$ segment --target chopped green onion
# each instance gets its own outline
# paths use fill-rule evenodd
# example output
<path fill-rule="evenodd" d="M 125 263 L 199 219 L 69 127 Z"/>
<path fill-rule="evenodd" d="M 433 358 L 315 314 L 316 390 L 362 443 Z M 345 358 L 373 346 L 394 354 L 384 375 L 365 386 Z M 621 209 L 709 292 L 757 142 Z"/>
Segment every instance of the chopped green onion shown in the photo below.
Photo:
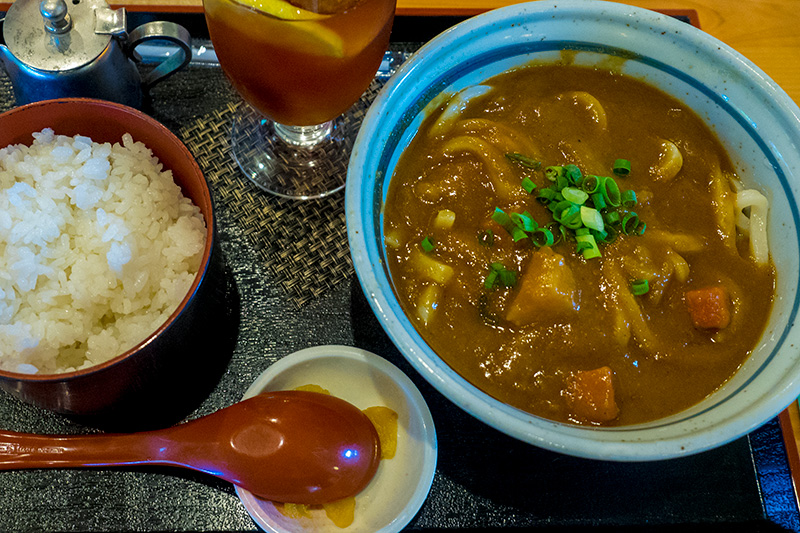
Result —
<path fill-rule="evenodd" d="M 606 208 L 607 204 L 605 200 L 603 194 L 595 192 L 591 196 L 592 203 L 593 203 L 596 210 L 602 210 Z"/>
<path fill-rule="evenodd" d="M 554 213 L 554 217 L 559 223 L 562 216 L 568 216 L 570 210 L 574 205 L 573 203 L 567 200 L 562 200 L 560 201 L 552 203 L 551 211 Z M 575 210 L 575 211 L 579 210 L 577 205 Z"/>
<path fill-rule="evenodd" d="M 478 237 L 480 244 L 487 247 L 491 247 L 494 243 L 494 233 L 491 229 L 487 229 L 480 233 Z"/>
<path fill-rule="evenodd" d="M 616 211 L 609 211 L 604 214 L 604 220 L 607 225 L 613 225 L 619 223 L 621 219 L 619 213 Z"/>
<path fill-rule="evenodd" d="M 551 230 L 547 228 L 539 228 L 535 230 L 531 236 L 531 238 L 535 246 L 539 247 L 548 246 L 552 246 L 555 242 L 555 238 Z"/>
<path fill-rule="evenodd" d="M 590 195 L 598 191 L 600 187 L 600 178 L 596 176 L 592 175 L 588 175 L 581 183 L 581 188 Z"/>
<path fill-rule="evenodd" d="M 558 192 L 550 188 L 543 188 L 539 189 L 537 199 L 544 203 L 548 203 L 556 198 L 558 194 Z"/>
<path fill-rule="evenodd" d="M 529 237 L 534 247 L 551 246 L 571 239 L 576 242 L 576 250 L 587 259 L 601 256 L 598 244 L 606 245 L 615 241 L 621 232 L 630 235 L 643 233 L 646 226 L 631 209 L 637 204 L 636 193 L 632 190 L 621 191 L 615 180 L 609 176 L 583 175 L 579 167 L 572 164 L 561 166 L 548 166 L 542 171 L 551 184 L 546 187 L 537 188 L 532 179 L 526 176 L 522 181 L 522 187 L 531 194 L 552 213 L 552 221 L 540 227 L 529 212 L 507 214 L 497 207 L 491 218 L 505 229 L 516 243 Z M 626 168 L 625 160 L 618 160 L 620 168 Z M 506 154 L 515 161 L 516 154 Z"/>
<path fill-rule="evenodd" d="M 538 228 L 538 224 L 533 219 L 529 212 L 527 211 L 521 214 L 519 213 L 512 213 L 509 217 L 511 221 L 515 223 L 518 227 L 527 232 L 531 232 L 536 230 Z"/>
<path fill-rule="evenodd" d="M 642 222 L 640 220 L 638 216 L 635 212 L 629 212 L 622 218 L 621 227 L 622 232 L 627 235 L 636 234 L 640 235 L 644 233 L 646 225 Z"/>
<path fill-rule="evenodd" d="M 619 187 L 613 179 L 614 178 L 606 177 L 601 180 L 600 188 L 605 200 L 608 205 L 614 207 L 618 207 L 621 202 L 621 197 Z"/>
<path fill-rule="evenodd" d="M 520 227 L 515 225 L 514 227 L 510 228 L 510 234 L 514 242 L 518 242 L 528 237 L 527 233 Z"/>
<path fill-rule="evenodd" d="M 508 288 L 514 287 L 516 284 L 516 272 L 504 269 L 499 272 L 499 279 L 502 285 Z"/>
<path fill-rule="evenodd" d="M 493 289 L 497 278 L 499 274 L 497 270 L 491 269 L 489 273 L 486 277 L 484 281 L 484 287 L 488 290 Z"/>
<path fill-rule="evenodd" d="M 498 207 L 496 207 L 491 217 L 491 219 L 499 224 L 505 228 L 507 228 L 511 222 L 510 218 L 503 210 Z"/>
<path fill-rule="evenodd" d="M 433 240 L 428 236 L 426 236 L 421 242 L 421 246 L 424 252 L 429 253 L 433 250 L 435 246 Z"/>
<path fill-rule="evenodd" d="M 556 222 L 552 221 L 543 228 L 546 229 L 552 234 L 554 240 L 553 245 L 561 242 L 562 241 L 566 241 L 567 237 L 567 228 Z"/>
<path fill-rule="evenodd" d="M 510 216 L 500 209 L 496 207 L 494 212 L 491 217 L 493 221 L 497 222 L 500 225 L 511 235 L 513 240 L 517 242 L 527 237 L 527 236 L 523 230 L 511 220 Z"/>
<path fill-rule="evenodd" d="M 576 209 L 571 209 L 565 213 L 561 220 L 562 225 L 568 228 L 574 230 L 580 228 L 583 224 L 581 216 L 581 212 L 580 208 Z"/>
<path fill-rule="evenodd" d="M 605 244 L 609 243 L 608 238 L 610 234 L 604 230 L 598 231 L 593 229 L 591 233 L 594 237 L 596 242 Z"/>
<path fill-rule="evenodd" d="M 488 290 L 495 288 L 499 284 L 507 288 L 512 288 L 516 283 L 516 272 L 506 269 L 500 262 L 495 262 L 490 265 L 488 273 L 484 281 L 484 287 Z"/>
<path fill-rule="evenodd" d="M 537 186 L 536 185 L 530 178 L 526 177 L 522 180 L 522 186 L 529 194 L 533 193 Z"/>
<path fill-rule="evenodd" d="M 631 289 L 632 293 L 636 296 L 640 296 L 646 294 L 649 290 L 649 283 L 647 279 L 638 279 L 631 283 Z"/>
<path fill-rule="evenodd" d="M 518 242 L 528 237 L 526 231 L 532 231 L 538 226 L 528 213 L 522 214 L 513 213 L 513 218 L 498 207 L 496 207 L 491 219 L 501 225 L 511 236 L 514 242 Z M 526 226 L 531 229 L 526 230 Z"/>
<path fill-rule="evenodd" d="M 580 183 L 582 179 L 582 173 L 577 165 L 569 164 L 563 167 L 564 171 L 564 175 L 571 184 L 576 185 Z"/>
<path fill-rule="evenodd" d="M 550 166 L 545 169 L 545 175 L 548 180 L 555 182 L 559 176 L 563 176 L 563 167 L 559 166 Z"/>
<path fill-rule="evenodd" d="M 505 156 L 510 160 L 514 162 L 519 164 L 524 167 L 535 170 L 539 169 L 542 163 L 522 154 L 518 153 L 506 153 Z"/>
<path fill-rule="evenodd" d="M 610 244 L 616 240 L 620 232 L 614 226 L 610 225 L 606 225 L 604 230 L 606 234 L 605 241 L 606 244 Z"/>
<path fill-rule="evenodd" d="M 576 236 L 577 246 L 577 251 L 582 254 L 586 260 L 598 257 L 601 255 L 594 236 L 590 234 Z"/>
<path fill-rule="evenodd" d="M 635 191 L 631 190 L 626 190 L 622 195 L 622 205 L 627 208 L 633 208 L 637 203 L 637 199 Z"/>
<path fill-rule="evenodd" d="M 580 216 L 584 226 L 600 232 L 604 230 L 604 224 L 603 217 L 600 212 L 596 209 L 584 206 L 581 206 L 580 211 Z"/>
<path fill-rule="evenodd" d="M 613 165 L 613 172 L 618 175 L 622 176 L 626 176 L 630 173 L 631 169 L 631 164 L 629 160 L 623 159 L 616 159 Z"/>
<path fill-rule="evenodd" d="M 560 191 L 565 200 L 569 201 L 576 204 L 580 205 L 584 203 L 589 199 L 589 195 L 582 190 L 574 187 L 566 187 Z"/>
<path fill-rule="evenodd" d="M 580 215 L 580 206 L 566 200 L 554 205 L 553 216 L 554 220 L 571 229 L 576 229 L 581 226 Z"/>

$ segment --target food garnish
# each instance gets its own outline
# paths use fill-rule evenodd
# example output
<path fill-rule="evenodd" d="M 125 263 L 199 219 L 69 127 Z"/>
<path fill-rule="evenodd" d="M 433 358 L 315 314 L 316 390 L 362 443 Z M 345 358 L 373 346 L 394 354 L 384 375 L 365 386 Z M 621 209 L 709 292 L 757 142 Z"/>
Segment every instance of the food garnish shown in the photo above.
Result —
<path fill-rule="evenodd" d="M 478 238 L 479 243 L 483 246 L 490 247 L 494 244 L 494 233 L 491 229 L 487 229 L 479 233 Z"/>
<path fill-rule="evenodd" d="M 516 272 L 506 269 L 501 263 L 495 262 L 490 265 L 489 272 L 484 281 L 484 287 L 488 290 L 501 286 L 505 288 L 513 288 L 516 284 Z"/>
<path fill-rule="evenodd" d="M 540 168 L 541 162 L 529 157 L 519 153 L 507 153 L 506 156 L 508 159 L 517 163 L 526 168 L 535 170 Z"/>
<path fill-rule="evenodd" d="M 522 181 L 521 184 L 524 189 L 531 195 L 536 188 L 536 185 L 530 178 L 526 176 Z"/>
<path fill-rule="evenodd" d="M 529 212 L 507 214 L 497 206 L 491 218 L 509 232 L 516 243 L 530 237 L 534 247 L 551 246 L 565 240 L 573 240 L 576 244 L 576 251 L 588 259 L 600 257 L 599 244 L 609 244 L 615 240 L 620 232 L 627 235 L 643 234 L 647 225 L 631 210 L 637 203 L 635 191 L 629 189 L 622 192 L 613 177 L 590 175 L 584 176 L 580 168 L 572 164 L 561 166 L 547 166 L 543 173 L 552 184 L 545 188 L 538 188 L 537 199 L 548 208 L 552 215 L 553 221 L 541 227 Z M 617 159 L 612 170 L 619 175 L 627 175 L 630 171 L 630 162 L 623 159 Z M 522 187 L 530 194 L 537 190 L 535 183 L 527 176 L 522 180 Z M 509 159 L 520 161 L 520 154 L 506 154 Z M 530 169 L 534 166 L 529 158 L 524 158 L 525 166 Z"/>
<path fill-rule="evenodd" d="M 614 163 L 612 168 L 614 173 L 621 176 L 625 176 L 629 174 L 631 170 L 631 162 L 625 159 L 616 159 Z"/>
<path fill-rule="evenodd" d="M 649 292 L 649 283 L 647 279 L 638 279 L 631 283 L 631 292 L 636 296 L 641 296 Z"/>
<path fill-rule="evenodd" d="M 234 0 L 238 3 L 242 5 L 283 20 L 295 20 L 302 21 L 326 19 L 331 15 L 317 13 L 295 6 L 288 2 L 281 0 Z"/>
<path fill-rule="evenodd" d="M 364 414 L 369 418 L 377 430 L 381 447 L 380 459 L 391 459 L 395 456 L 397 447 L 397 438 L 398 414 L 393 410 L 384 406 L 373 406 L 363 410 Z"/>
<path fill-rule="evenodd" d="M 355 508 L 356 502 L 355 497 L 350 497 L 323 505 L 327 517 L 339 528 L 345 528 L 353 523 L 355 516 Z"/>
<path fill-rule="evenodd" d="M 233 0 L 238 4 L 274 18 L 292 23 L 290 27 L 285 30 L 284 40 L 286 46 L 313 50 L 318 54 L 340 58 L 344 57 L 344 40 L 336 31 L 320 23 L 332 15 L 318 13 L 295 6 L 282 0 Z"/>

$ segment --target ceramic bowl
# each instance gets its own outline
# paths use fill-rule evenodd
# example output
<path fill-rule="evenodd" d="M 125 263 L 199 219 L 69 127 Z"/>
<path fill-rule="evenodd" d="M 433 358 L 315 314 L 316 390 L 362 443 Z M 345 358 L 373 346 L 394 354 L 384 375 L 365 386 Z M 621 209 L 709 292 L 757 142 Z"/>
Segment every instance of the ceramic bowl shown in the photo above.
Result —
<path fill-rule="evenodd" d="M 168 416 L 190 406 L 210 390 L 210 385 L 220 375 L 231 349 L 224 345 L 226 321 L 224 310 L 223 264 L 216 236 L 216 224 L 209 188 L 198 165 L 185 145 L 162 124 L 140 111 L 118 104 L 94 99 L 60 99 L 34 103 L 15 108 L 0 115 L 0 147 L 20 143 L 29 145 L 33 140 L 31 134 L 49 126 L 56 134 L 89 136 L 96 142 L 119 142 L 126 131 L 150 148 L 166 168 L 171 169 L 176 182 L 201 210 L 206 223 L 206 243 L 201 266 L 188 293 L 168 320 L 135 347 L 91 368 L 62 374 L 26 374 L 0 370 L 0 387 L 23 401 L 64 414 L 84 418 L 91 422 L 130 429 L 169 423 Z"/>
<path fill-rule="evenodd" d="M 383 89 L 364 120 L 352 156 L 346 190 L 346 217 L 353 260 L 364 293 L 391 340 L 422 376 L 459 407 L 506 434 L 541 447 L 581 457 L 629 461 L 664 459 L 704 451 L 743 436 L 778 414 L 800 394 L 800 331 L 794 326 L 797 317 L 800 237 L 797 200 L 800 172 L 800 112 L 796 104 L 756 66 L 734 50 L 691 25 L 654 12 L 615 3 L 588 1 L 529 2 L 495 10 L 465 21 L 431 40 L 404 64 Z M 777 276 L 776 299 L 766 330 L 752 355 L 730 381 L 695 407 L 670 417 L 645 424 L 614 428 L 579 427 L 545 420 L 513 408 L 486 395 L 457 374 L 426 345 L 398 304 L 386 266 L 382 230 L 382 208 L 397 159 L 415 132 L 427 104 L 443 91 L 452 93 L 531 60 L 543 63 L 556 62 L 564 49 L 574 51 L 576 65 L 623 64 L 621 72 L 643 80 L 684 102 L 705 120 L 729 152 L 746 185 L 766 190 L 770 200 L 769 235 Z"/>
<path fill-rule="evenodd" d="M 246 392 L 243 399 L 268 391 L 289 390 L 305 385 L 317 385 L 361 409 L 376 406 L 388 407 L 398 414 L 397 452 L 392 459 L 382 460 L 374 477 L 363 491 L 357 495 L 354 521 L 345 531 L 369 533 L 393 533 L 401 530 L 413 519 L 428 495 L 435 471 L 437 459 L 437 438 L 432 417 L 424 399 L 411 380 L 396 367 L 376 354 L 353 347 L 332 345 L 307 348 L 284 357 L 264 371 Z M 344 531 L 326 517 L 322 509 L 312 509 L 309 517 L 287 518 L 272 504 L 236 486 L 236 491 L 253 520 L 263 529 L 272 533 L 335 532 Z"/>

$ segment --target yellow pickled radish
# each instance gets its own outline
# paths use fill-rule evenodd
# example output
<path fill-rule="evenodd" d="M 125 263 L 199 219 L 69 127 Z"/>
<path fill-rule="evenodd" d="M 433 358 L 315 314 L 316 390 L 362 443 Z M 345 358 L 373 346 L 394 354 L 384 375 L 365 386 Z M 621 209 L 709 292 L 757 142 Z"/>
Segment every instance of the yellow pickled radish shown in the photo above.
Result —
<path fill-rule="evenodd" d="M 368 417 L 375 427 L 378 434 L 381 447 L 381 459 L 392 459 L 396 453 L 398 429 L 398 414 L 393 410 L 387 407 L 381 406 L 374 406 L 361 411 Z"/>
<path fill-rule="evenodd" d="M 318 385 L 314 384 L 305 384 L 307 385 L 302 385 L 295 388 L 294 390 L 301 391 L 310 392 L 314 392 L 323 394 L 330 395 L 330 391 Z"/>
<path fill-rule="evenodd" d="M 349 526 L 354 522 L 356 501 L 355 497 L 349 497 L 338 501 L 325 504 L 323 504 L 323 508 L 328 518 L 339 528 L 345 528 Z"/>
<path fill-rule="evenodd" d="M 308 518 L 312 518 L 308 505 L 303 504 L 285 503 L 281 503 L 275 502 L 275 507 L 280 513 L 289 518 L 293 519 Z"/>
<path fill-rule="evenodd" d="M 319 23 L 332 15 L 315 13 L 311 11 L 297 7 L 283 0 L 235 0 L 233 2 L 280 20 L 274 22 L 287 21 L 286 26 L 282 29 L 284 42 L 287 48 L 303 50 L 311 54 L 339 58 L 344 57 L 344 42 L 341 36 L 335 31 Z"/>

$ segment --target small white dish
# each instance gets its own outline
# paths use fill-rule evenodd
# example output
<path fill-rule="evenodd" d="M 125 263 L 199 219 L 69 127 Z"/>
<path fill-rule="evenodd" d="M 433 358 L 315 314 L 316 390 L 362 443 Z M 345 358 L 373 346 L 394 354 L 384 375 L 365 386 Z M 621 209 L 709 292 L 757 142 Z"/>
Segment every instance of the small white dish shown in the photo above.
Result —
<path fill-rule="evenodd" d="M 370 352 L 352 347 L 331 345 L 304 349 L 284 357 L 261 374 L 245 393 L 243 400 L 266 391 L 286 390 L 309 384 L 318 385 L 330 391 L 332 395 L 343 399 L 362 409 L 374 406 L 386 406 L 398 413 L 398 439 L 396 456 L 390 460 L 382 460 L 372 481 L 356 498 L 355 520 L 349 527 L 342 529 L 333 524 L 322 510 L 311 510 L 312 518 L 289 518 L 280 513 L 272 502 L 261 499 L 236 486 L 236 493 L 255 522 L 265 531 L 277 533 L 314 532 L 344 532 L 390 533 L 402 530 L 416 514 L 427 497 L 434 476 L 437 458 L 437 439 L 431 414 L 420 392 L 408 377 L 388 361 Z"/>

